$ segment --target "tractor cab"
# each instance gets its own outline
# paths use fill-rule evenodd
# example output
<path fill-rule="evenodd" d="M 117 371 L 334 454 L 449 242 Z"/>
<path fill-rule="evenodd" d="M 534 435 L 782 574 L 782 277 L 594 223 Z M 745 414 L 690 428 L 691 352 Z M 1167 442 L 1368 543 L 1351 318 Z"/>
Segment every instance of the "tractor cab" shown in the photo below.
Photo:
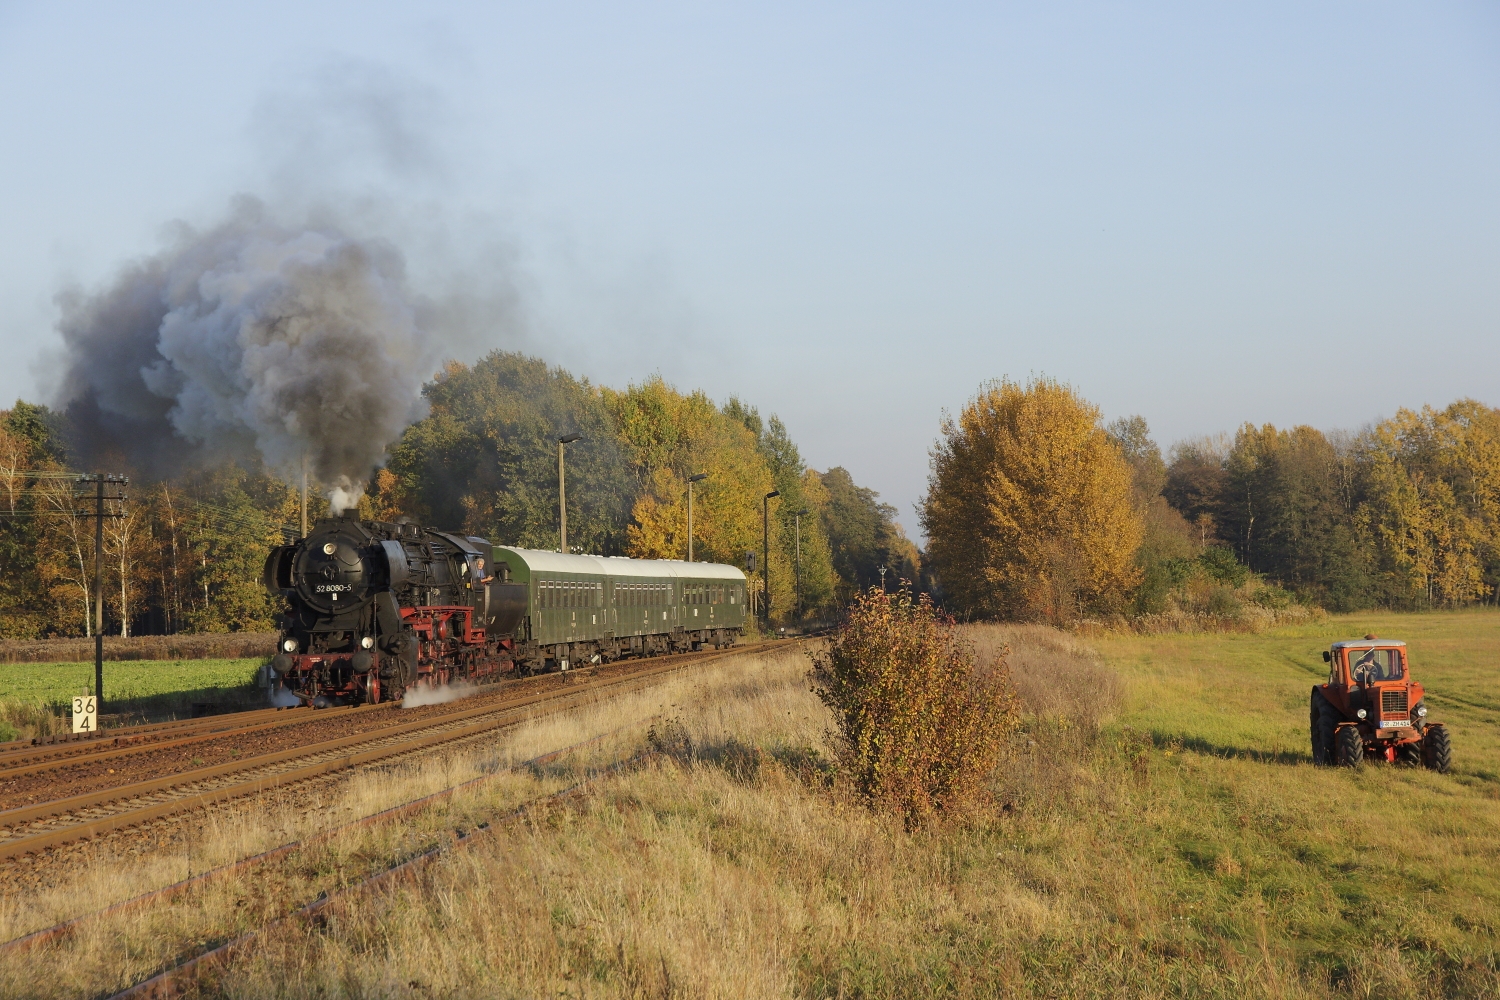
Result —
<path fill-rule="evenodd" d="M 1411 677 L 1406 643 L 1367 635 L 1363 639 L 1334 642 L 1322 655 L 1329 668 L 1327 683 L 1313 687 L 1311 710 L 1313 754 L 1316 763 L 1358 766 L 1366 757 L 1391 761 L 1404 760 L 1446 771 L 1450 755 L 1447 733 L 1441 725 L 1428 723 L 1423 687 Z"/>
<path fill-rule="evenodd" d="M 1337 642 L 1323 655 L 1329 666 L 1329 681 L 1321 687 L 1324 695 L 1346 718 L 1367 724 L 1376 731 L 1399 730 L 1418 730 L 1425 711 L 1422 685 L 1411 680 L 1407 663 L 1407 650 L 1404 642 L 1370 638 Z M 1412 709 L 1419 707 L 1423 714 L 1414 717 Z"/>

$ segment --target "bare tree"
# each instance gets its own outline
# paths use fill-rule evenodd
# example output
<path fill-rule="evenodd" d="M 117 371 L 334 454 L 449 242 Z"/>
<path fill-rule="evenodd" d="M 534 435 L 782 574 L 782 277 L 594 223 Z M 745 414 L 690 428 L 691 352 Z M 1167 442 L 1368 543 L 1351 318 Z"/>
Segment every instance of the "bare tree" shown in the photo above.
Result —
<path fill-rule="evenodd" d="M 93 538 L 87 522 L 88 516 L 80 513 L 72 479 L 49 478 L 42 481 L 41 493 L 51 530 L 47 532 L 50 545 L 60 557 L 60 564 L 68 568 L 59 572 L 61 579 L 78 588 L 82 602 L 85 636 L 93 635 L 89 565 L 93 555 Z"/>
<path fill-rule="evenodd" d="M 182 610 L 179 559 L 179 533 L 178 516 L 173 496 L 169 487 L 163 483 L 162 490 L 162 504 L 169 536 L 171 581 L 169 589 L 166 584 L 164 566 L 163 596 L 169 615 L 169 631 L 174 633 L 178 631 L 183 617 Z"/>
<path fill-rule="evenodd" d="M 7 506 L 7 513 L 13 516 L 17 513 L 18 499 L 23 495 L 29 474 L 25 466 L 30 463 L 30 445 L 25 439 L 0 427 L 0 492 L 4 493 Z"/>
<path fill-rule="evenodd" d="M 130 581 L 137 559 L 137 537 L 140 518 L 136 508 L 126 508 L 124 501 L 115 501 L 111 505 L 114 509 L 107 513 L 105 536 L 106 540 L 105 552 L 116 561 L 119 577 L 119 613 L 121 624 L 121 636 L 128 636 L 130 625 Z"/>

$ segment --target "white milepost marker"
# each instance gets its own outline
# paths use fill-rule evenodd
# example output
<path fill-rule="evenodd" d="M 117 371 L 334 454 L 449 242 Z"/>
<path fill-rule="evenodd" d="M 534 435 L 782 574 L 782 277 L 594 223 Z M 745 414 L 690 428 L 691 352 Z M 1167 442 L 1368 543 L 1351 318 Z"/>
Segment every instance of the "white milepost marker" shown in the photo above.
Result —
<path fill-rule="evenodd" d="M 96 696 L 90 695 L 75 697 L 72 704 L 72 733 L 97 732 L 98 705 Z"/>

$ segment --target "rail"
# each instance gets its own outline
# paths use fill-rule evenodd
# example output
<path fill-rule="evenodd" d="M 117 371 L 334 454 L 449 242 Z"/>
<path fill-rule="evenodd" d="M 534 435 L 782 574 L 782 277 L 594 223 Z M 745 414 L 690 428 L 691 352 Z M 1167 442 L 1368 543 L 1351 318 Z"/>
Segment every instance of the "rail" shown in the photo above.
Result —
<path fill-rule="evenodd" d="M 742 655 L 776 642 L 628 662 L 625 670 L 607 675 L 546 675 L 546 688 L 487 698 L 483 704 L 307 745 L 39 803 L 0 812 L 0 860 L 38 853 L 129 827 L 358 766 L 389 761 L 524 721 L 542 704 L 554 712 L 686 666 Z"/>

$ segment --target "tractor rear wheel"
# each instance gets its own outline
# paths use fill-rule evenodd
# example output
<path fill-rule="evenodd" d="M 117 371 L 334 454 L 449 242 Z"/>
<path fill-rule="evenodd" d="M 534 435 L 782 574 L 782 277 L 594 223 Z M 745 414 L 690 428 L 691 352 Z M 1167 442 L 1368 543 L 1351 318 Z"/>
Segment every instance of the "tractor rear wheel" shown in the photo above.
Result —
<path fill-rule="evenodd" d="M 1332 708 L 1321 694 L 1313 693 L 1310 709 L 1310 733 L 1312 749 L 1312 756 L 1315 766 L 1330 766 L 1334 761 L 1335 748 L 1334 739 L 1337 722 Z"/>
<path fill-rule="evenodd" d="M 1422 745 L 1422 761 L 1424 766 L 1440 773 L 1446 773 L 1450 767 L 1452 754 L 1450 737 L 1442 724 L 1428 724 L 1425 729 Z"/>
<path fill-rule="evenodd" d="M 1336 733 L 1336 762 L 1338 766 L 1357 769 L 1364 763 L 1364 743 L 1357 726 L 1348 725 L 1338 729 Z"/>

